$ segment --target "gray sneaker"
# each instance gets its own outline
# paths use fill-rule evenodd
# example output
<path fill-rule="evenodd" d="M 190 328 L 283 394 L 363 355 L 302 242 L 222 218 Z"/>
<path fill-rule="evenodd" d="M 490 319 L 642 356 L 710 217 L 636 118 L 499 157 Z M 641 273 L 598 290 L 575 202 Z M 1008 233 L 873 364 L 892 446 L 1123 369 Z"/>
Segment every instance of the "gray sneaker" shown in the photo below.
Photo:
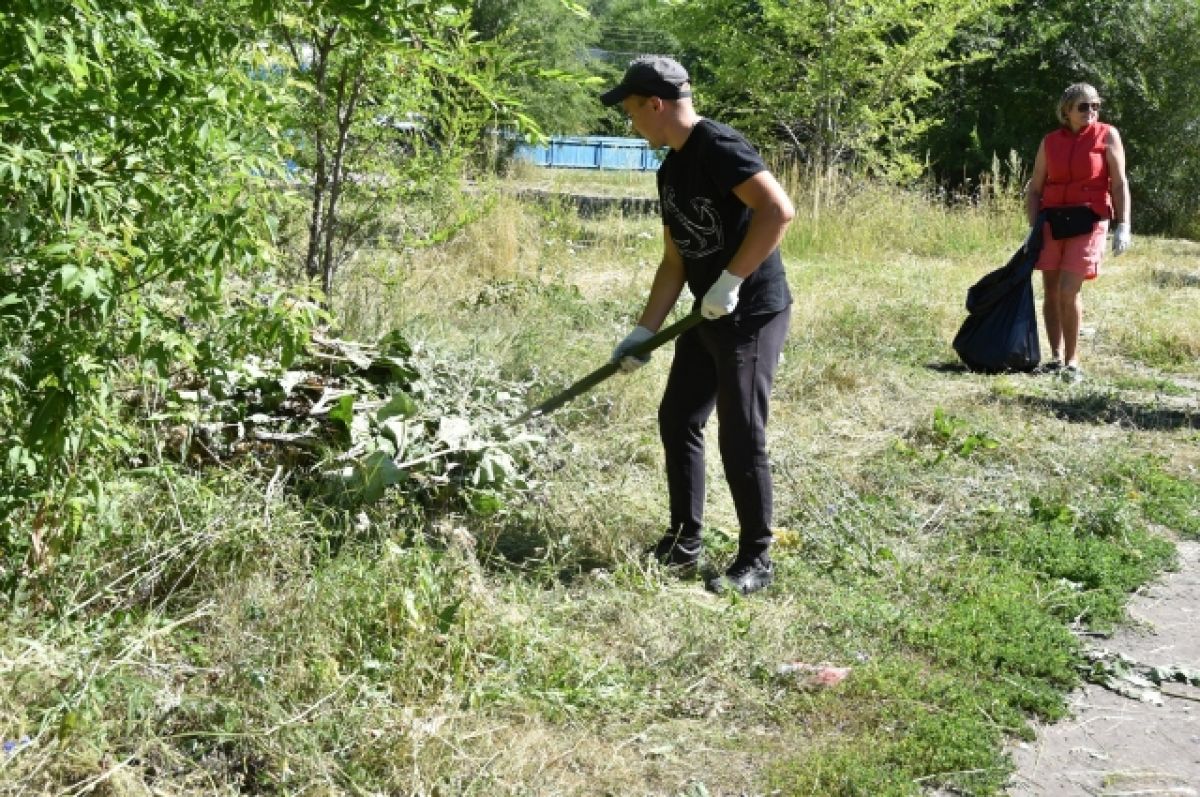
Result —
<path fill-rule="evenodd" d="M 1061 380 L 1069 384 L 1076 384 L 1082 381 L 1084 377 L 1083 373 L 1077 365 L 1067 365 L 1061 369 L 1058 375 Z"/>
<path fill-rule="evenodd" d="M 768 554 L 764 553 L 752 559 L 746 560 L 739 558 L 730 566 L 724 574 L 709 579 L 705 586 L 712 592 L 721 593 L 731 589 L 745 596 L 765 588 L 773 582 L 774 570 Z"/>

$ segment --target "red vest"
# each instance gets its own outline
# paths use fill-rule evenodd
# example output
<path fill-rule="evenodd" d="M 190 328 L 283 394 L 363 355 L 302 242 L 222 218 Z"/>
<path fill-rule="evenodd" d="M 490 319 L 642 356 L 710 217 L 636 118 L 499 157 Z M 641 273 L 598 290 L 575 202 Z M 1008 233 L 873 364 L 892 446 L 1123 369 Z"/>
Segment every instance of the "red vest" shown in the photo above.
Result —
<path fill-rule="evenodd" d="M 1043 140 L 1047 171 L 1047 177 L 1042 191 L 1041 204 L 1043 208 L 1086 205 L 1103 218 L 1112 218 L 1112 205 L 1109 191 L 1110 181 L 1106 158 L 1107 140 L 1111 128 L 1107 124 L 1096 122 L 1075 133 L 1064 127 L 1048 134 Z"/>

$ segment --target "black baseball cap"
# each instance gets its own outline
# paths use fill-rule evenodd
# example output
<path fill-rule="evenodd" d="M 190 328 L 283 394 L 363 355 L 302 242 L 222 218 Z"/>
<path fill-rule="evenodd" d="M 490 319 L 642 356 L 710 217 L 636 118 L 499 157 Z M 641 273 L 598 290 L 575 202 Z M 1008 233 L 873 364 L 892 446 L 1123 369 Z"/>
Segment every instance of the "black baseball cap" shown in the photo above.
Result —
<path fill-rule="evenodd" d="M 619 85 L 600 95 L 601 102 L 606 106 L 615 105 L 631 95 L 658 97 L 662 99 L 673 100 L 691 97 L 691 91 L 684 87 L 689 83 L 689 77 L 685 68 L 675 60 L 664 56 L 643 56 L 631 61 Z"/>

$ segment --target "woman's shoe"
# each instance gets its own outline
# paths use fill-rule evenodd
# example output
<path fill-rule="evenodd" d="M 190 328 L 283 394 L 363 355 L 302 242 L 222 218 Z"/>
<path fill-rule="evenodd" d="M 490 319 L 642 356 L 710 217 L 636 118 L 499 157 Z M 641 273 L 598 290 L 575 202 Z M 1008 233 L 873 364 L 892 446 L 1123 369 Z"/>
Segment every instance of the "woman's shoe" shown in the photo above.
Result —
<path fill-rule="evenodd" d="M 1061 369 L 1059 376 L 1060 379 L 1069 384 L 1076 384 L 1082 381 L 1084 376 L 1078 365 L 1068 365 Z"/>

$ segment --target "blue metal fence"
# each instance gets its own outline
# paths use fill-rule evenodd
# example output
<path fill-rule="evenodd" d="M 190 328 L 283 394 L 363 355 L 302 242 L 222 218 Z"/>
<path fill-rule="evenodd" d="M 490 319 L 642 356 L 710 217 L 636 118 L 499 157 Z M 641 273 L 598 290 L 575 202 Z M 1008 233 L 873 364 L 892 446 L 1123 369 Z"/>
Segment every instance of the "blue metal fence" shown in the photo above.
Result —
<path fill-rule="evenodd" d="M 578 137 L 556 136 L 550 138 L 547 144 L 518 144 L 514 154 L 515 158 L 541 166 L 571 168 L 650 171 L 658 170 L 662 157 L 661 151 L 652 149 L 644 139 L 600 136 L 584 136 Z"/>

